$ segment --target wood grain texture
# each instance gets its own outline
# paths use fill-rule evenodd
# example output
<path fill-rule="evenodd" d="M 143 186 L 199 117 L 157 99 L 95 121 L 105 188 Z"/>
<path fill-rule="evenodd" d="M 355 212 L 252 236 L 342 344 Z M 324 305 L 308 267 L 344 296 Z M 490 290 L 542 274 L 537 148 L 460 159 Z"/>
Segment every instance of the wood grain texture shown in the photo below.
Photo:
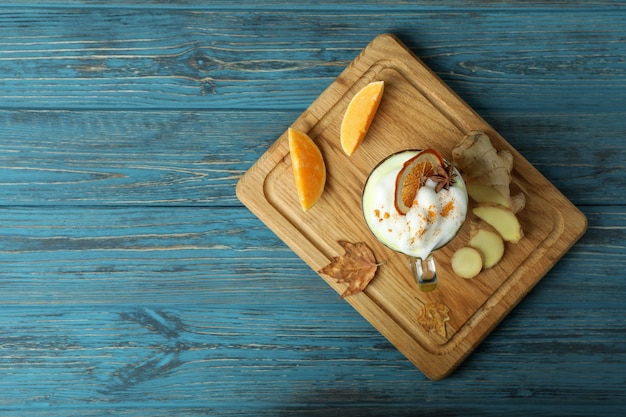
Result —
<path fill-rule="evenodd" d="M 21 111 L 0 111 L 0 121 L 4 132 L 0 147 L 0 182 L 5 191 L 0 194 L 0 204 L 87 205 L 91 204 L 156 205 L 231 205 L 236 202 L 234 186 L 241 173 L 267 145 L 260 137 L 277 135 L 279 124 L 287 123 L 294 113 L 243 112 L 157 111 Z"/>
<path fill-rule="evenodd" d="M 564 2 L 374 1 L 237 2 L 186 0 L 70 0 L 62 2 L 33 0 L 0 4 L 0 375 L 0 413 L 4 416 L 249 416 L 329 415 L 344 416 L 482 415 L 491 416 L 622 416 L 626 401 L 624 236 L 625 202 L 623 135 L 625 80 L 624 4 L 608 0 Z M 466 101 L 586 214 L 589 231 L 450 378 L 434 384 L 428 380 L 235 199 L 235 182 L 376 34 L 393 31 Z"/>
<path fill-rule="evenodd" d="M 626 31 L 620 14 L 612 8 L 596 8 L 592 14 L 576 9 L 559 10 L 559 20 L 541 10 L 509 11 L 502 9 L 464 9 L 446 13 L 421 7 L 391 11 L 345 7 L 340 13 L 336 10 L 263 9 L 204 10 L 97 7 L 21 9 L 4 7 L 0 16 L 0 72 L 4 81 L 0 86 L 3 107 L 32 108 L 232 108 L 281 109 L 306 108 L 372 38 L 382 32 L 394 32 L 475 109 L 489 108 L 551 111 L 575 108 L 587 112 L 596 112 L 599 96 L 607 107 L 619 108 L 624 99 L 623 70 L 620 58 L 624 52 L 623 38 Z M 606 82 L 611 83 L 611 95 L 601 87 Z"/>

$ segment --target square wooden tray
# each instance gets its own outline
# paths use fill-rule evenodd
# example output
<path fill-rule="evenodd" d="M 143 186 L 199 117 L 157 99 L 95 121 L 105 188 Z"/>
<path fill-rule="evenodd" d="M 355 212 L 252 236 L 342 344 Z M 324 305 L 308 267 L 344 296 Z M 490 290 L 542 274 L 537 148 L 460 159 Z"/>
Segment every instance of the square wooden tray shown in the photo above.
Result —
<path fill-rule="evenodd" d="M 316 272 L 344 251 L 337 241 L 366 242 L 372 249 L 380 266 L 376 276 L 364 292 L 345 299 L 430 379 L 442 379 L 451 373 L 584 233 L 588 223 L 583 214 L 393 35 L 384 34 L 375 38 L 291 126 L 310 135 L 320 148 L 327 166 L 327 186 L 320 201 L 305 214 L 299 206 L 294 184 L 286 131 L 242 177 L 237 186 L 237 197 Z M 514 156 L 512 188 L 527 194 L 527 206 L 518 215 L 526 236 L 518 244 L 508 244 L 503 259 L 499 264 L 470 280 L 460 278 L 450 271 L 449 260 L 451 254 L 468 240 L 468 223 L 450 244 L 435 253 L 439 277 L 438 289 L 429 293 L 420 292 L 412 279 L 406 257 L 387 249 L 371 235 L 363 219 L 360 200 L 365 179 L 376 164 L 391 153 L 405 149 L 437 148 L 447 160 L 451 158 L 451 150 L 470 130 L 483 130 L 489 135 L 496 149 L 508 149 Z M 344 112 L 352 96 L 368 83 L 376 80 L 385 80 L 385 92 L 376 117 L 361 147 L 350 158 L 343 153 L 339 140 L 339 129 Z M 445 322 L 446 336 L 425 329 L 416 321 L 420 310 L 427 303 L 441 303 L 449 308 L 449 320 Z M 340 294 L 347 286 L 321 275 L 324 280 Z"/>

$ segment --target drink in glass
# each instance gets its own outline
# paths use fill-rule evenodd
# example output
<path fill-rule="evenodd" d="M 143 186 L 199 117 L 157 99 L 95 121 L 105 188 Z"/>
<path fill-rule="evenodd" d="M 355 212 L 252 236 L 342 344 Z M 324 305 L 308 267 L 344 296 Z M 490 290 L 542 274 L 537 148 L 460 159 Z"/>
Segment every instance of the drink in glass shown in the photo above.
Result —
<path fill-rule="evenodd" d="M 396 153 L 383 160 L 370 174 L 365 184 L 362 199 L 363 214 L 369 228 L 377 239 L 392 250 L 408 255 L 411 270 L 420 290 L 431 291 L 436 288 L 437 280 L 436 267 L 431 253 L 444 246 L 454 238 L 465 221 L 468 203 L 468 197 L 465 184 L 458 171 L 442 159 L 442 168 L 449 168 L 448 183 L 446 187 L 438 186 L 442 179 L 437 176 L 437 168 L 423 177 L 415 195 L 402 210 L 397 208 L 398 188 L 403 185 L 398 183 L 398 174 L 420 151 L 410 150 Z"/>

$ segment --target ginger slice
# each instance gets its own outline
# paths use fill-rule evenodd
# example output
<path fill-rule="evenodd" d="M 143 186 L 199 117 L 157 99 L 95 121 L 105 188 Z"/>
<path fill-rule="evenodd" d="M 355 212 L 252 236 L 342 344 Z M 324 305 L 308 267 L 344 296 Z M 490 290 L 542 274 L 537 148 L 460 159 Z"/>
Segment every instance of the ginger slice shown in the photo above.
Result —
<path fill-rule="evenodd" d="M 473 247 L 465 246 L 455 251 L 451 258 L 451 266 L 453 271 L 459 276 L 466 279 L 470 279 L 473 278 L 480 273 L 483 267 L 483 261 L 481 252 Z"/>
<path fill-rule="evenodd" d="M 495 188 L 488 185 L 477 183 L 467 183 L 466 187 L 469 197 L 478 203 L 494 203 L 502 205 L 509 208 L 511 207 L 511 203 L 510 199 L 503 195 Z"/>
<path fill-rule="evenodd" d="M 489 224 L 501 235 L 502 239 L 509 242 L 516 243 L 524 236 L 521 226 L 515 214 L 511 209 L 501 205 L 490 203 L 480 203 L 472 209 L 473 213 L 482 220 Z"/>
<path fill-rule="evenodd" d="M 481 221 L 471 230 L 468 245 L 480 251 L 483 257 L 483 268 L 488 269 L 496 265 L 500 261 L 504 254 L 505 248 L 504 241 L 498 232 L 486 223 Z"/>

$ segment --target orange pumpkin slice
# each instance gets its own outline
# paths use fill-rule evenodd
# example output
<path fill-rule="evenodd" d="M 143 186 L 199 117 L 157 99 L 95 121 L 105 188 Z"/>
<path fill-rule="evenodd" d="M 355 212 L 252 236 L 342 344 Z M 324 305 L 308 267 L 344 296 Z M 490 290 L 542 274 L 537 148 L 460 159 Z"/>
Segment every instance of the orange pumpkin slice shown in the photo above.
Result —
<path fill-rule="evenodd" d="M 353 97 L 348 105 L 341 124 L 340 137 L 341 145 L 345 153 L 350 156 L 358 149 L 367 133 L 377 111 L 383 95 L 384 85 L 384 81 L 377 81 L 369 84 L 364 87 Z"/>
<path fill-rule="evenodd" d="M 427 149 L 420 152 L 415 156 L 406 161 L 396 177 L 394 206 L 399 213 L 403 215 L 407 213 L 413 204 L 419 188 L 425 184 L 428 178 L 436 173 L 438 166 L 443 166 L 444 162 L 442 156 L 435 149 Z"/>
<path fill-rule="evenodd" d="M 303 210 L 307 211 L 318 201 L 322 194 L 325 186 L 326 178 L 326 170 L 324 161 L 321 153 L 318 147 L 308 135 L 293 128 L 288 128 L 288 137 L 290 153 L 298 199 Z"/>

